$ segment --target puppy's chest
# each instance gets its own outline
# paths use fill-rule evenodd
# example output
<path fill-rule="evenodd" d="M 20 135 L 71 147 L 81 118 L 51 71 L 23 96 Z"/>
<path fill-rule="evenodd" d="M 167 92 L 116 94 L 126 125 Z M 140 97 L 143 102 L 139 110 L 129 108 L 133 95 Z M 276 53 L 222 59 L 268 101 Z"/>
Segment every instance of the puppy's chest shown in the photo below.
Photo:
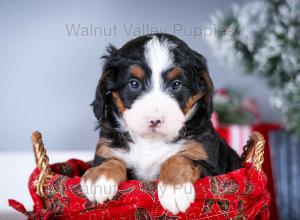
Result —
<path fill-rule="evenodd" d="M 182 144 L 178 143 L 174 144 L 175 143 L 165 143 L 161 142 L 157 143 L 157 142 L 152 143 L 140 141 L 129 146 L 129 151 L 125 151 L 117 150 L 114 151 L 115 156 L 121 159 L 125 162 L 127 167 L 133 170 L 134 174 L 139 180 L 143 180 L 148 181 L 154 180 L 158 177 L 161 165 L 169 158 L 179 152 L 182 148 Z"/>

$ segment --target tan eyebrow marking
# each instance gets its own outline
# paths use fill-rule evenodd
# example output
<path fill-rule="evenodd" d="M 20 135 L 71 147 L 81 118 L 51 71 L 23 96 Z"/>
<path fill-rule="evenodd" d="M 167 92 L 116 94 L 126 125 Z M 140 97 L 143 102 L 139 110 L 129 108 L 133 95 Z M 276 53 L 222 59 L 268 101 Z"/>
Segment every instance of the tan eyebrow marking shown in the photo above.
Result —
<path fill-rule="evenodd" d="M 181 74 L 181 72 L 182 72 L 180 67 L 176 67 L 174 68 L 170 71 L 168 72 L 166 76 L 168 80 L 172 80 L 176 78 L 177 76 Z"/>
<path fill-rule="evenodd" d="M 138 78 L 139 79 L 143 79 L 145 75 L 144 70 L 138 65 L 135 64 L 130 66 L 130 71 L 134 77 Z"/>

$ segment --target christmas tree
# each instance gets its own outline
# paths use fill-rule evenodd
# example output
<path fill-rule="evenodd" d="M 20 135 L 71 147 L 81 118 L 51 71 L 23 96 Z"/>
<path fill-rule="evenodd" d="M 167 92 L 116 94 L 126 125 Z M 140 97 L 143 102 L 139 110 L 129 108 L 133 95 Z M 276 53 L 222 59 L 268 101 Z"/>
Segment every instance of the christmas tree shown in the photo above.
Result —
<path fill-rule="evenodd" d="M 224 12 L 217 12 L 212 19 L 212 23 L 217 26 L 217 30 L 225 30 L 218 32 L 210 41 L 211 45 L 218 50 L 218 54 L 234 65 L 243 67 L 243 72 L 250 74 L 257 74 L 266 78 L 269 85 L 274 92 L 271 102 L 273 106 L 279 109 L 282 114 L 286 127 L 300 138 L 300 10 L 300 0 L 265 0 L 267 1 L 251 2 L 247 3 L 241 6 L 234 5 L 228 10 Z"/>

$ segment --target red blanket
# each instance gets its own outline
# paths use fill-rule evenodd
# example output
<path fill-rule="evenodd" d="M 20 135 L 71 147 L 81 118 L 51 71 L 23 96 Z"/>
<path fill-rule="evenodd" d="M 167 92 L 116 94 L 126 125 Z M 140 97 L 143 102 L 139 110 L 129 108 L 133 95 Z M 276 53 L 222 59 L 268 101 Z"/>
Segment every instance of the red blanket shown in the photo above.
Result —
<path fill-rule="evenodd" d="M 269 215 L 268 207 L 270 202 L 268 191 L 266 189 L 266 176 L 262 173 L 258 171 L 250 164 L 245 164 L 244 168 L 220 176 L 202 178 L 195 182 L 196 196 L 195 202 L 188 209 L 185 213 L 180 213 L 175 216 L 162 208 L 159 202 L 157 194 L 157 181 L 151 182 L 141 182 L 134 180 L 127 181 L 120 184 L 118 194 L 110 201 L 101 205 L 94 202 L 90 202 L 83 194 L 80 187 L 80 176 L 89 168 L 88 164 L 79 160 L 73 159 L 64 163 L 60 163 L 51 165 L 51 169 L 55 174 L 48 184 L 45 191 L 45 201 L 36 194 L 34 187 L 34 183 L 38 178 L 39 170 L 35 169 L 29 180 L 29 185 L 30 193 L 33 199 L 34 205 L 33 211 L 26 211 L 23 205 L 13 200 L 9 200 L 9 204 L 17 210 L 23 213 L 30 219 L 138 219 L 226 219 L 241 215 L 245 216 L 249 219 L 253 219 L 256 217 L 263 219 L 268 219 Z"/>

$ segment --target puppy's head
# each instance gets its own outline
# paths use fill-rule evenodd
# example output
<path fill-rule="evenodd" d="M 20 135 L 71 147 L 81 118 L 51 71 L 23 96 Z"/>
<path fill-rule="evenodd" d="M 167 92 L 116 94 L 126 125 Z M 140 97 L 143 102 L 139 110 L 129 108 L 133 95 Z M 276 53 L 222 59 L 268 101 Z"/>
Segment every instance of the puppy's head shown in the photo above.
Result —
<path fill-rule="evenodd" d="M 129 132 L 132 136 L 152 140 L 170 140 L 177 137 L 187 121 L 191 119 L 197 112 L 197 116 L 209 120 L 212 110 L 212 101 L 213 85 L 208 73 L 205 58 L 201 55 L 189 48 L 185 43 L 174 36 L 165 34 L 153 34 L 139 37 L 128 42 L 119 50 L 112 46 L 108 47 L 108 55 L 104 56 L 105 60 L 104 70 L 98 85 L 96 93 L 96 97 L 93 103 L 94 112 L 98 120 L 106 118 L 115 122 L 120 130 Z"/>

